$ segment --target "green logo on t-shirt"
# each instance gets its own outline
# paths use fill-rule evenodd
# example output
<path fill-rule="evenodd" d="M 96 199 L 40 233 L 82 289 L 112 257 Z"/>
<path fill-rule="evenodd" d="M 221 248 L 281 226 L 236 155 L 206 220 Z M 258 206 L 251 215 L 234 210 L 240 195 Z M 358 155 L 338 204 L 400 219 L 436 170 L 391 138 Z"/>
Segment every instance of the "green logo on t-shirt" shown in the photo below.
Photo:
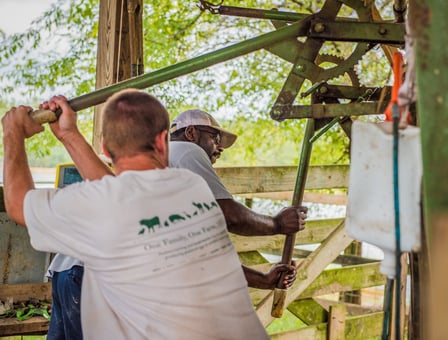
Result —
<path fill-rule="evenodd" d="M 144 226 L 139 232 L 138 234 L 144 234 L 145 231 L 152 232 L 156 232 L 156 227 L 160 228 L 164 227 L 168 227 L 177 222 L 192 218 L 199 215 L 218 207 L 216 201 L 213 201 L 209 203 L 202 203 L 192 202 L 193 209 L 192 207 L 193 212 L 189 213 L 185 212 L 169 215 L 168 219 L 167 219 L 162 222 L 158 216 L 153 217 L 148 219 L 143 219 L 139 221 L 140 225 Z"/>

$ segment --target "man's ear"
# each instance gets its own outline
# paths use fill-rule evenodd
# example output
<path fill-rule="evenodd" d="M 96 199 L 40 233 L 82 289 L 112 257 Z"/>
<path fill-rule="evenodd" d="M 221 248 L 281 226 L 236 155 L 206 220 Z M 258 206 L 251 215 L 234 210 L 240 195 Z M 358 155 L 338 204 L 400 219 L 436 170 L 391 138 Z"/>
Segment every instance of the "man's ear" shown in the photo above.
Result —
<path fill-rule="evenodd" d="M 187 127 L 184 132 L 185 138 L 189 141 L 195 143 L 197 142 L 199 137 L 198 134 L 197 129 L 193 126 L 191 125 Z"/>
<path fill-rule="evenodd" d="M 105 145 L 105 143 L 103 139 L 101 141 L 102 151 L 105 156 L 110 159 L 112 159 L 112 157 L 110 153 L 107 149 Z"/>
<path fill-rule="evenodd" d="M 159 152 L 165 159 L 165 156 L 168 157 L 168 131 L 166 130 L 164 130 L 158 134 L 155 138 L 155 148 L 157 152 Z"/>

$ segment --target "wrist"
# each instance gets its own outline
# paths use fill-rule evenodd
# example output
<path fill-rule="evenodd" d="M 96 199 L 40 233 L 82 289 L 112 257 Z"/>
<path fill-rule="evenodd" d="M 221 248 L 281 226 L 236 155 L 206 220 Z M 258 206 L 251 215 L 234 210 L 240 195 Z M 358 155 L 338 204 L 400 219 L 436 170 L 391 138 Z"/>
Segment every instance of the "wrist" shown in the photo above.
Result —
<path fill-rule="evenodd" d="M 274 235 L 279 234 L 281 234 L 282 229 L 282 225 L 278 217 L 276 216 L 274 217 L 273 218 L 274 225 L 273 229 L 273 233 Z"/>
<path fill-rule="evenodd" d="M 15 142 L 25 141 L 26 137 L 24 132 L 23 129 L 7 129 L 3 128 L 3 139 L 4 145 L 8 143 L 9 142 Z"/>
<path fill-rule="evenodd" d="M 65 145 L 73 143 L 77 143 L 77 140 L 84 137 L 82 135 L 77 128 L 72 128 L 74 129 L 67 130 L 61 133 L 57 136 L 58 140 Z"/>

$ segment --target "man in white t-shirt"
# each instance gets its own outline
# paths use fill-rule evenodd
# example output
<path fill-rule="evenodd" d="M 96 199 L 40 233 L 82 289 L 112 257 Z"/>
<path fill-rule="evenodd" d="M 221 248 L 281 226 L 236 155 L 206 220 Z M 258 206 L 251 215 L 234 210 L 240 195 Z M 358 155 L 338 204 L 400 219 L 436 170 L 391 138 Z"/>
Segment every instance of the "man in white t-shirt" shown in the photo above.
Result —
<path fill-rule="evenodd" d="M 306 207 L 288 207 L 283 209 L 275 216 L 266 215 L 255 212 L 244 205 L 234 200 L 216 173 L 212 165 L 220 156 L 223 151 L 233 145 L 238 136 L 228 131 L 223 129 L 213 117 L 205 111 L 194 109 L 182 112 L 173 121 L 170 128 L 171 137 L 169 159 L 170 167 L 189 169 L 205 179 L 219 205 L 223 211 L 229 231 L 240 235 L 253 236 L 281 234 L 291 234 L 304 229 L 307 209 Z M 273 266 L 269 273 L 263 273 L 244 266 L 243 267 L 249 286 L 264 289 L 274 289 L 282 276 L 284 288 L 289 288 L 292 284 L 291 280 L 295 279 L 294 272 L 289 275 L 281 275 L 294 268 L 285 264 Z"/>
<path fill-rule="evenodd" d="M 214 170 L 212 165 L 223 149 L 231 146 L 235 141 L 237 136 L 221 128 L 214 118 L 206 112 L 199 110 L 188 110 L 178 116 L 172 125 L 172 138 L 185 142 L 170 142 L 169 163 L 170 167 L 184 168 L 192 171 L 205 179 L 219 205 L 224 211 L 226 220 L 230 231 L 238 234 L 255 236 L 260 235 L 286 234 L 303 229 L 306 217 L 306 208 L 302 207 L 298 209 L 290 207 L 283 210 L 275 217 L 258 214 L 235 201 L 232 196 L 224 186 Z M 82 335 L 79 330 L 80 320 L 80 302 L 81 288 L 80 284 L 83 273 L 82 262 L 69 256 L 57 254 L 50 266 L 48 271 L 52 281 L 53 312 L 47 336 L 48 340 L 56 340 L 68 337 L 74 340 L 82 340 Z M 295 263 L 289 264 L 276 264 L 267 272 L 259 271 L 246 266 L 242 266 L 249 287 L 263 289 L 274 289 L 282 278 L 284 288 L 290 288 L 296 279 L 296 272 Z M 187 132 L 194 135 L 195 131 L 201 132 L 197 138 L 183 138 Z M 223 139 L 216 142 L 217 135 Z M 210 152 L 210 158 L 207 153 Z"/>
<path fill-rule="evenodd" d="M 225 220 L 221 210 L 205 181 L 186 169 L 168 169 L 168 139 L 169 117 L 164 106 L 155 98 L 139 90 L 124 90 L 110 97 L 103 108 L 103 150 L 111 159 L 116 176 L 109 175 L 110 171 L 96 155 L 77 128 L 76 115 L 62 95 L 54 97 L 40 108 L 63 111 L 58 120 L 49 126 L 68 151 L 85 181 L 60 189 L 35 189 L 27 161 L 25 140 L 42 131 L 43 127 L 33 121 L 29 115 L 33 108 L 26 106 L 13 107 L 2 117 L 4 148 L 4 194 L 6 211 L 12 220 L 27 227 L 33 247 L 37 250 L 64 254 L 79 259 L 85 265 L 81 301 L 81 314 L 84 339 L 269 339 L 252 306 L 239 260 L 227 232 Z"/>

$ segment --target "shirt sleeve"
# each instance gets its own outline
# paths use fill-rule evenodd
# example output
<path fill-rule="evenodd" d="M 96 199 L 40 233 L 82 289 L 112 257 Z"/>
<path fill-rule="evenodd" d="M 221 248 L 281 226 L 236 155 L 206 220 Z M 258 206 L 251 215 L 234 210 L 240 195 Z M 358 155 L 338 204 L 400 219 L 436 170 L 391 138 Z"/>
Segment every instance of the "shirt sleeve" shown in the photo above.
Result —
<path fill-rule="evenodd" d="M 87 247 L 93 248 L 96 244 L 87 245 L 90 241 L 89 230 L 83 227 L 76 227 L 75 221 L 71 219 L 71 214 L 66 212 L 75 208 L 85 212 L 85 216 L 90 216 L 90 212 L 89 200 L 85 200 L 86 204 L 81 204 L 81 201 L 75 197 L 72 201 L 68 201 L 67 198 L 59 199 L 60 196 L 72 196 L 57 189 L 37 189 L 31 190 L 26 194 L 24 204 L 24 210 L 25 220 L 30 238 L 30 242 L 35 250 L 48 252 L 59 253 L 76 258 L 82 261 L 86 252 Z M 73 206 L 73 201 L 78 203 L 76 207 Z"/>
<path fill-rule="evenodd" d="M 56 193 L 56 189 L 39 189 L 37 190 L 31 190 L 26 194 L 24 202 L 24 212 L 25 220 L 30 238 L 31 244 L 33 248 L 39 251 L 58 252 L 60 250 L 58 237 L 52 233 L 56 230 L 50 226 L 57 220 L 57 214 L 52 214 L 51 210 L 51 201 Z"/>
<path fill-rule="evenodd" d="M 175 144 L 170 149 L 170 165 L 171 167 L 187 169 L 201 176 L 206 181 L 216 200 L 223 199 L 231 199 L 233 198 L 220 179 L 213 168 L 210 160 L 204 150 L 195 144 L 188 142 L 174 142 Z"/>

